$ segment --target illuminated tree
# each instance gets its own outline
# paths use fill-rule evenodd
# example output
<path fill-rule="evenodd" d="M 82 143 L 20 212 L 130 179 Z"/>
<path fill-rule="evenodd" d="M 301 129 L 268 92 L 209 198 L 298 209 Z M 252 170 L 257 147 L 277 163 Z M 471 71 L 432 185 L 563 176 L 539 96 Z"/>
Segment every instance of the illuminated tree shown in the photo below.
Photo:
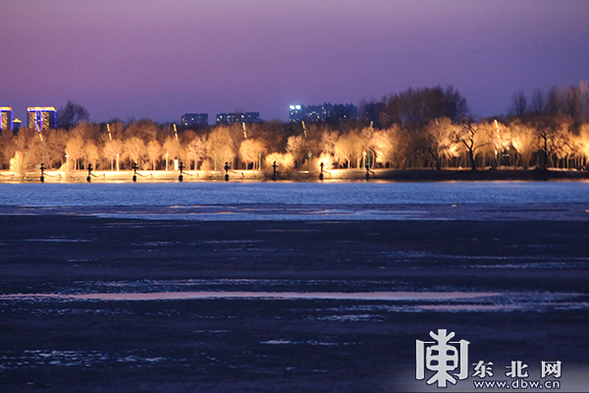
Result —
<path fill-rule="evenodd" d="M 162 147 L 160 143 L 156 140 L 152 140 L 147 143 L 146 149 L 147 155 L 152 165 L 152 170 L 156 170 L 156 163 L 158 159 L 162 156 Z"/>
<path fill-rule="evenodd" d="M 356 162 L 356 167 L 359 167 L 360 160 L 362 159 L 364 150 L 362 141 L 359 135 L 355 132 L 350 132 L 350 133 L 341 135 L 336 142 L 334 156 L 335 160 L 341 165 L 343 161 L 349 170 L 354 162 Z"/>
<path fill-rule="evenodd" d="M 126 139 L 133 137 L 137 137 L 143 140 L 144 142 L 157 139 L 158 133 L 160 130 L 159 126 L 154 122 L 147 119 L 143 119 L 132 123 L 126 128 L 125 133 Z"/>
<path fill-rule="evenodd" d="M 568 168 L 568 161 L 570 156 L 573 152 L 573 136 L 570 130 L 574 128 L 573 120 L 568 118 L 561 118 L 556 121 L 554 133 L 550 142 L 548 152 L 549 162 L 552 167 L 557 167 L 559 161 L 564 161 L 564 167 Z"/>
<path fill-rule="evenodd" d="M 84 151 L 83 152 L 84 144 L 84 139 L 79 135 L 72 137 L 68 139 L 65 150 L 69 161 L 73 162 L 73 169 L 78 171 L 79 167 L 79 160 L 83 157 Z M 70 168 L 65 169 L 69 170 Z"/>
<path fill-rule="evenodd" d="M 398 130 L 398 126 L 396 125 L 388 129 L 373 131 L 370 147 L 374 154 L 374 162 L 386 167 L 387 163 L 392 163 L 394 159 L 397 134 Z"/>
<path fill-rule="evenodd" d="M 287 171 L 294 168 L 295 162 L 294 157 L 289 153 L 279 153 L 275 152 L 267 155 L 265 160 L 267 169 L 273 168 L 274 161 L 275 162 L 279 171 Z"/>
<path fill-rule="evenodd" d="M 14 155 L 9 161 L 9 169 L 11 172 L 15 172 L 21 175 L 21 176 L 24 175 L 25 169 L 26 171 L 24 155 L 21 151 L 15 151 Z"/>
<path fill-rule="evenodd" d="M 31 131 L 27 128 L 21 128 L 18 134 L 15 135 L 9 130 L 2 131 L 2 143 L 0 146 L 3 152 L 4 158 L 6 163 L 13 172 L 24 172 L 25 166 L 24 153 L 28 148 L 29 143 L 28 142 L 29 136 L 24 134 L 31 134 Z"/>
<path fill-rule="evenodd" d="M 287 140 L 287 144 L 286 151 L 291 154 L 294 159 L 295 167 L 300 167 L 306 153 L 306 144 L 303 135 L 292 135 Z"/>
<path fill-rule="evenodd" d="M 197 135 L 191 140 L 186 149 L 189 161 L 193 163 L 193 168 L 195 171 L 198 167 L 198 164 L 206 158 L 206 152 L 207 142 L 205 137 L 201 135 Z"/>
<path fill-rule="evenodd" d="M 14 155 L 15 151 L 13 141 L 13 132 L 9 130 L 0 131 L 0 168 L 5 169 L 9 166 L 10 160 Z"/>
<path fill-rule="evenodd" d="M 480 139 L 485 141 L 479 151 L 482 156 L 483 161 L 482 166 L 490 165 L 492 167 L 499 166 L 502 154 L 506 150 L 510 143 L 509 140 L 510 136 L 506 128 L 496 120 L 491 122 L 483 122 L 478 125 L 478 132 L 480 135 Z"/>
<path fill-rule="evenodd" d="M 516 151 L 513 145 L 512 129 L 501 122 L 494 120 L 490 125 L 493 129 L 489 131 L 491 135 L 491 143 L 494 148 L 498 167 L 503 166 L 515 166 L 515 155 Z M 502 158 L 506 156 L 510 158 L 507 162 Z"/>
<path fill-rule="evenodd" d="M 367 127 L 362 129 L 359 135 L 362 152 L 359 158 L 357 167 L 360 169 L 370 165 L 370 167 L 374 167 L 374 156 L 377 154 L 374 152 L 375 144 L 375 136 L 376 132 L 373 127 Z M 359 161 L 362 160 L 362 162 Z"/>
<path fill-rule="evenodd" d="M 559 150 L 566 139 L 565 132 L 568 132 L 568 128 L 571 124 L 571 122 L 561 117 L 552 117 L 544 116 L 535 120 L 532 125 L 536 137 L 538 141 L 539 161 L 540 167 L 545 170 L 551 163 L 552 165 L 553 155 Z"/>
<path fill-rule="evenodd" d="M 334 156 L 335 152 L 335 146 L 339 137 L 338 133 L 334 131 L 324 130 L 321 136 L 321 143 L 320 141 L 321 150 L 323 153 L 332 157 Z"/>
<path fill-rule="evenodd" d="M 210 134 L 207 141 L 207 151 L 209 156 L 213 162 L 214 170 L 219 170 L 225 166 L 225 162 L 232 163 L 235 156 L 234 141 L 227 127 L 219 127 Z"/>
<path fill-rule="evenodd" d="M 83 157 L 86 164 L 86 169 L 88 164 L 92 164 L 95 169 L 97 168 L 97 164 L 100 159 L 100 154 L 98 146 L 92 141 L 90 140 L 85 143 L 83 150 Z"/>
<path fill-rule="evenodd" d="M 59 168 L 64 161 L 65 150 L 68 137 L 68 133 L 63 129 L 51 129 L 46 132 L 44 137 L 45 141 L 45 152 L 46 168 Z"/>
<path fill-rule="evenodd" d="M 537 139 L 532 128 L 518 120 L 509 125 L 511 139 L 511 143 L 517 152 L 518 156 L 515 165 L 518 163 L 525 169 L 529 166 L 533 152 L 537 150 Z"/>
<path fill-rule="evenodd" d="M 472 171 L 477 170 L 476 156 L 479 151 L 489 143 L 487 136 L 481 128 L 473 121 L 468 119 L 461 123 L 458 129 L 456 141 L 463 144 L 466 149 Z"/>
<path fill-rule="evenodd" d="M 116 120 L 109 122 L 109 126 L 111 133 L 111 137 L 113 140 L 116 139 L 123 140 L 125 137 L 125 127 L 124 123 L 119 120 Z"/>
<path fill-rule="evenodd" d="M 70 137 L 81 137 L 84 141 L 92 139 L 98 135 L 98 131 L 99 127 L 92 123 L 87 122 L 83 122 L 78 124 L 73 128 L 69 132 Z"/>
<path fill-rule="evenodd" d="M 104 143 L 103 151 L 104 157 L 110 161 L 108 162 L 114 163 L 119 156 L 119 159 L 123 152 L 123 142 L 118 139 L 112 139 L 114 140 L 109 140 Z M 116 169 L 119 170 L 118 166 Z"/>
<path fill-rule="evenodd" d="M 24 170 L 32 170 L 37 167 L 42 163 L 42 143 L 38 132 L 34 129 L 26 128 L 22 130 L 22 127 L 14 140 L 16 145 L 16 151 L 20 153 L 22 168 Z"/>
<path fill-rule="evenodd" d="M 180 148 L 181 146 L 179 140 L 174 136 L 168 136 L 165 140 L 163 145 L 162 152 L 162 156 L 166 162 L 165 166 L 167 171 L 169 164 L 169 159 L 175 159 L 179 158 L 180 154 Z"/>
<path fill-rule="evenodd" d="M 456 145 L 459 131 L 458 127 L 452 124 L 451 120 L 448 117 L 440 119 L 436 119 L 432 121 L 425 127 L 423 139 L 424 149 L 432 160 L 438 170 L 442 168 L 442 160 L 444 157 L 449 158 L 454 157 L 458 149 Z"/>
<path fill-rule="evenodd" d="M 246 163 L 246 169 L 247 169 L 247 163 L 251 163 L 254 170 L 257 164 L 261 158 L 261 156 L 265 154 L 267 150 L 263 141 L 255 139 L 246 139 L 241 143 L 239 151 L 239 155 L 242 161 Z"/>
<path fill-rule="evenodd" d="M 555 146 L 554 155 L 557 161 L 552 163 L 553 167 L 569 168 L 571 156 L 574 154 L 574 137 L 572 133 L 564 129 L 562 129 L 557 133 L 556 138 L 557 138 Z M 562 166 L 559 164 L 562 163 Z"/>
<path fill-rule="evenodd" d="M 589 123 L 583 123 L 580 128 L 579 133 L 574 139 L 574 148 L 580 161 L 577 164 L 578 167 L 587 166 L 589 159 Z"/>
<path fill-rule="evenodd" d="M 145 156 L 145 152 L 146 150 L 144 141 L 138 137 L 134 136 L 124 141 L 123 148 L 123 158 L 129 160 L 131 164 L 136 162 L 139 167 L 143 167 L 143 160 Z"/>

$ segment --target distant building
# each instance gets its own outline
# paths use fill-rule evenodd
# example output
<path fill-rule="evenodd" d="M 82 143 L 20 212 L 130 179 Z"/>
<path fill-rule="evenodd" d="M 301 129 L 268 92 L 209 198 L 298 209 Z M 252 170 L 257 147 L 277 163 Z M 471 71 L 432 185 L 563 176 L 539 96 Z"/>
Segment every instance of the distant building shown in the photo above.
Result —
<path fill-rule="evenodd" d="M 375 127 L 381 127 L 381 118 L 385 116 L 385 107 L 384 103 L 380 102 L 371 102 L 367 103 L 361 103 L 360 117 L 366 121 L 370 123 Z"/>
<path fill-rule="evenodd" d="M 325 103 L 321 105 L 289 105 L 289 122 L 294 123 L 303 121 L 310 122 L 324 122 L 339 123 L 350 120 L 355 120 L 357 116 L 357 107 L 351 104 L 337 104 Z"/>
<path fill-rule="evenodd" d="M 326 104 L 322 105 L 312 105 L 304 106 L 305 114 L 305 121 L 310 122 L 323 122 L 327 120 L 330 107 L 329 109 Z"/>
<path fill-rule="evenodd" d="M 183 126 L 188 128 L 192 127 L 207 126 L 208 124 L 208 113 L 187 113 L 181 117 L 181 121 Z"/>
<path fill-rule="evenodd" d="M 305 112 L 302 105 L 301 105 L 295 104 L 297 105 L 290 105 L 289 108 L 289 122 L 293 123 L 300 122 L 305 120 Z"/>
<path fill-rule="evenodd" d="M 0 117 L 1 119 L 0 130 L 5 131 L 9 131 L 7 130 L 13 131 L 13 111 L 11 107 L 0 107 Z"/>
<path fill-rule="evenodd" d="M 217 114 L 216 119 L 216 123 L 219 124 L 219 123 L 232 124 L 238 122 L 250 123 L 254 123 L 261 122 L 260 115 L 259 117 L 259 112 L 249 112 L 241 113 L 223 113 Z"/>
<path fill-rule="evenodd" d="M 33 129 L 37 129 L 40 131 L 56 127 L 56 111 L 54 107 L 30 107 L 27 109 L 28 115 L 28 127 Z"/>
<path fill-rule="evenodd" d="M 357 106 L 350 104 L 334 104 L 331 110 L 330 117 L 332 121 L 338 122 L 342 122 L 350 120 L 357 120 Z"/>

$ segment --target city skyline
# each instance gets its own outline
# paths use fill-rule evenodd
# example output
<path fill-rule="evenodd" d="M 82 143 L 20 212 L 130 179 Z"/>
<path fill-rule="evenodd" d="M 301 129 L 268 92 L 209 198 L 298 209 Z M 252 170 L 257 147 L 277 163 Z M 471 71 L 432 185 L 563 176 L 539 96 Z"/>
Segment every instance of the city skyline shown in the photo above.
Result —
<path fill-rule="evenodd" d="M 276 2 L 265 0 L 212 2 L 173 1 L 105 1 L 100 3 L 59 0 L 51 2 L 25 0 L 4 2 L 0 49 L 12 59 L 3 64 L 3 87 L 0 93 L 0 104 L 14 108 L 14 118 L 26 119 L 26 107 L 33 105 L 63 107 L 69 99 L 84 106 L 94 122 L 148 118 L 161 122 L 178 122 L 182 113 L 220 113 L 257 111 L 264 120 L 277 119 L 287 123 L 289 105 L 328 102 L 353 103 L 374 99 L 412 87 L 453 86 L 466 98 L 473 114 L 487 116 L 505 114 L 513 95 L 521 89 L 530 95 L 534 89 L 578 83 L 589 78 L 589 27 L 584 20 L 589 11 L 589 3 L 585 1 L 553 2 L 459 1 L 356 1 Z M 32 52 L 30 43 L 38 41 L 43 38 Z"/>

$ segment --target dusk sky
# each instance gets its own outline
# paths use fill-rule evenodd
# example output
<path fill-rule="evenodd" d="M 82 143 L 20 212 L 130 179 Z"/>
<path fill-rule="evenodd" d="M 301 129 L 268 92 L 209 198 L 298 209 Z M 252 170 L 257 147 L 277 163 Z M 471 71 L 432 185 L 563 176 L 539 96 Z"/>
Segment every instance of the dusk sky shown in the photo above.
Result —
<path fill-rule="evenodd" d="M 23 120 L 28 106 L 55 106 L 59 110 L 69 99 L 86 107 L 93 122 L 149 118 L 160 122 L 179 121 L 184 113 L 209 113 L 209 124 L 217 113 L 240 110 L 259 112 L 262 119 L 288 120 L 288 104 L 357 103 L 410 88 L 453 85 L 466 98 L 473 114 L 487 116 L 504 114 L 514 93 L 522 89 L 529 94 L 535 89 L 589 80 L 589 1 L 440 0 L 436 1 L 356 0 L 99 0 L 2 0 L 0 8 L 0 45 L 1 61 L 0 106 L 13 107 L 15 116 Z"/>

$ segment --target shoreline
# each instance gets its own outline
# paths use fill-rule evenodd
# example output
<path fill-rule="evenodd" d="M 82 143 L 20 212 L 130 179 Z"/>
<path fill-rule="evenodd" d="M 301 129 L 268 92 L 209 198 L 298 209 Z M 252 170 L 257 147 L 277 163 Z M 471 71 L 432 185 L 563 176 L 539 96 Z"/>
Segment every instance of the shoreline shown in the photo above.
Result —
<path fill-rule="evenodd" d="M 585 171 L 566 169 L 549 169 L 545 170 L 537 169 L 484 169 L 473 171 L 469 169 L 446 169 L 442 170 L 422 169 L 396 170 L 390 169 L 376 169 L 370 171 L 368 180 L 377 181 L 406 181 L 411 182 L 434 181 L 539 181 L 562 180 L 589 180 L 589 171 Z M 51 183 L 87 183 L 88 171 L 84 170 L 69 171 L 45 170 L 44 182 Z M 94 183 L 109 182 L 133 182 L 133 170 L 113 171 L 93 170 L 90 179 Z M 324 181 L 366 181 L 367 171 L 352 169 L 341 169 L 324 171 Z M 156 182 L 179 182 L 180 171 L 137 171 L 137 183 Z M 249 170 L 229 170 L 229 181 L 273 181 L 272 173 L 267 171 Z M 0 172 L 0 183 L 29 183 L 40 182 L 40 171 L 32 171 L 21 174 L 4 170 Z M 224 181 L 226 173 L 220 171 L 184 171 L 182 182 Z M 293 171 L 276 174 L 276 181 L 315 182 L 320 182 L 320 173 L 312 171 Z"/>

